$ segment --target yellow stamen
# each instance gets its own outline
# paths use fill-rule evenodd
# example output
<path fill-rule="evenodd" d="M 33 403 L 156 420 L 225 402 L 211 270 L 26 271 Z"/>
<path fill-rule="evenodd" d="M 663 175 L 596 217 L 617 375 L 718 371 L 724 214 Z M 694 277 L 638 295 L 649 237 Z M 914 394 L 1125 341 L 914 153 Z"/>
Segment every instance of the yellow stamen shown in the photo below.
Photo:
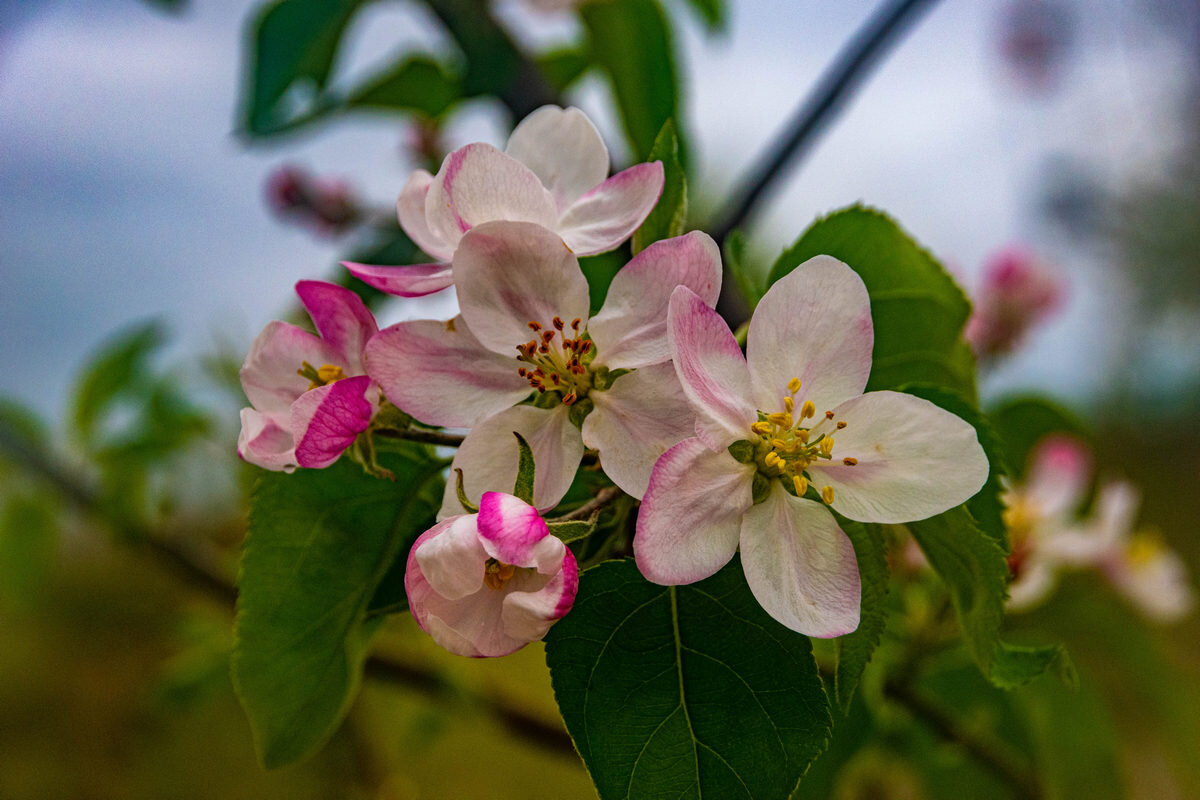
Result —
<path fill-rule="evenodd" d="M 792 414 L 794 410 L 794 399 L 790 396 L 785 396 L 783 399 L 785 409 L 788 414 Z"/>
<path fill-rule="evenodd" d="M 326 364 L 317 369 L 318 376 L 326 385 L 346 378 L 347 377 L 341 367 L 336 365 Z"/>
<path fill-rule="evenodd" d="M 832 450 L 834 446 L 834 438 L 827 435 L 819 444 L 820 451 L 827 456 L 831 455 Z"/>
<path fill-rule="evenodd" d="M 1166 548 L 1162 536 L 1155 531 L 1149 530 L 1143 530 L 1135 534 L 1131 539 L 1126 549 L 1126 557 L 1133 566 L 1144 566 L 1160 556 Z"/>
<path fill-rule="evenodd" d="M 821 499 L 827 504 L 831 505 L 834 501 L 835 495 L 833 486 L 827 485 L 821 489 Z"/>
<path fill-rule="evenodd" d="M 803 428 L 796 431 L 796 436 L 802 444 L 807 444 L 810 436 L 809 430 Z"/>
<path fill-rule="evenodd" d="M 494 590 L 500 590 L 515 575 L 515 566 L 498 561 L 495 559 L 488 559 L 485 565 L 485 569 L 484 582 L 487 587 Z"/>
<path fill-rule="evenodd" d="M 768 467 L 776 466 L 782 462 L 781 457 L 775 451 L 771 451 L 764 457 L 764 462 Z"/>
<path fill-rule="evenodd" d="M 792 414 L 785 412 L 777 412 L 768 415 L 768 420 L 773 424 L 785 429 L 791 428 L 793 424 L 793 419 Z"/>
<path fill-rule="evenodd" d="M 814 417 L 816 413 L 815 404 L 810 400 L 806 400 L 802 406 L 800 415 L 801 419 L 805 419 Z"/>
<path fill-rule="evenodd" d="M 799 391 L 801 387 L 801 381 L 798 377 L 794 377 L 788 382 L 787 386 L 788 390 L 793 394 Z"/>
<path fill-rule="evenodd" d="M 857 465 L 858 461 L 855 457 L 844 457 L 843 460 L 843 464 L 847 466 L 852 466 Z"/>
<path fill-rule="evenodd" d="M 806 478 L 802 475 L 795 475 L 792 480 L 797 496 L 801 497 L 807 492 L 808 482 Z"/>
<path fill-rule="evenodd" d="M 826 419 L 831 420 L 835 417 L 834 412 L 831 410 L 826 410 L 825 415 Z"/>
<path fill-rule="evenodd" d="M 778 438 L 771 439 L 771 446 L 777 450 L 787 450 L 789 447 L 788 443 L 783 440 Z"/>
<path fill-rule="evenodd" d="M 771 429 L 770 423 L 765 421 L 759 421 L 751 424 L 751 430 L 760 435 L 765 435 L 769 433 Z"/>

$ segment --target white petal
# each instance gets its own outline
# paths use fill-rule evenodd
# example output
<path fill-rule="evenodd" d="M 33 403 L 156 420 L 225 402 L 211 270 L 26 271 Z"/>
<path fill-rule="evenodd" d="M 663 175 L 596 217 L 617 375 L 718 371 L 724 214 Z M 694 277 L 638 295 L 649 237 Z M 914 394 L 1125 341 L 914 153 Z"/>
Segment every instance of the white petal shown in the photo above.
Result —
<path fill-rule="evenodd" d="M 782 624 L 805 635 L 827 638 L 850 633 L 858 627 L 860 606 L 860 580 L 853 546 L 830 512 L 818 503 L 792 496 L 776 482 L 766 500 L 747 511 L 742 522 L 740 540 L 743 567 L 750 590 L 767 613 Z"/>
<path fill-rule="evenodd" d="M 475 515 L 462 515 L 440 522 L 413 545 L 413 554 L 423 574 L 435 592 L 449 600 L 458 600 L 476 592 L 483 586 L 484 566 L 488 556 L 478 536 Z"/>
<path fill-rule="evenodd" d="M 558 223 L 557 230 L 574 252 L 581 256 L 593 255 L 614 249 L 632 235 L 641 225 L 657 203 L 664 187 L 664 170 L 660 161 L 635 165 L 617 174 L 584 195 L 565 211 Z"/>
<path fill-rule="evenodd" d="M 483 345 L 505 356 L 516 357 L 516 346 L 537 338 L 529 323 L 536 322 L 548 331 L 556 315 L 568 324 L 577 318 L 586 326 L 589 308 L 589 292 L 587 282 L 574 256 L 557 236 L 544 228 L 528 223 L 498 222 L 482 225 L 463 238 L 456 253 L 453 269 L 461 312 L 471 330 Z"/>
<path fill-rule="evenodd" d="M 512 493 L 518 471 L 519 449 L 513 432 L 521 433 L 530 446 L 535 462 L 534 506 L 543 511 L 553 508 L 569 489 L 583 455 L 584 447 L 578 430 L 569 422 L 568 407 L 561 405 L 554 409 L 543 409 L 521 404 L 478 423 L 457 451 L 451 467 L 463 469 L 465 494 L 477 506 L 486 491 Z M 440 518 L 463 512 L 457 497 L 455 477 L 452 473 L 446 487 Z"/>
<path fill-rule="evenodd" d="M 1030 459 L 1031 463 L 1022 490 L 1027 500 L 1044 516 L 1058 516 L 1069 517 L 1081 502 L 1091 477 L 1092 461 L 1089 451 L 1083 443 L 1069 436 L 1056 435 L 1046 438 L 1038 443 Z"/>
<path fill-rule="evenodd" d="M 814 433 L 827 432 L 834 436 L 833 459 L 813 464 L 807 469 L 814 487 L 831 486 L 835 489 L 834 509 L 848 518 L 866 522 L 899 523 L 924 519 L 963 503 L 980 490 L 989 473 L 988 462 L 972 426 L 956 416 L 923 399 L 889 390 L 864 394 L 834 407 L 834 421 L 846 421 L 844 430 L 835 430 L 833 422 L 824 422 L 813 429 Z M 843 458 L 857 458 L 856 466 L 844 465 Z"/>
<path fill-rule="evenodd" d="M 453 247 L 449 246 L 438 236 L 430 230 L 426 217 L 426 198 L 434 178 L 427 170 L 419 169 L 413 172 L 397 199 L 397 212 L 400 225 L 412 241 L 424 252 L 438 261 L 448 261 L 453 253 Z"/>
<path fill-rule="evenodd" d="M 803 385 L 796 397 L 797 406 L 810 399 L 820 413 L 862 393 L 870 373 L 873 342 L 873 327 L 867 290 L 860 277 L 843 263 L 829 256 L 818 256 L 808 260 L 773 285 L 759 303 L 750 322 L 747 343 L 747 359 L 753 384 L 753 397 L 759 410 L 770 412 L 782 410 L 782 399 L 792 378 L 799 377 Z"/>
<path fill-rule="evenodd" d="M 599 132 L 583 112 L 573 107 L 565 109 L 550 105 L 535 110 L 514 129 L 507 142 L 506 153 L 529 168 L 553 195 L 558 211 L 563 211 L 585 193 L 604 181 L 609 171 L 609 154 Z"/>
<path fill-rule="evenodd" d="M 738 463 L 728 452 L 712 452 L 697 438 L 689 438 L 671 448 L 656 463 L 639 512 L 634 543 L 634 552 L 638 568 L 649 581 L 664 585 L 689 584 L 713 575 L 731 559 L 736 552 L 742 516 L 752 503 L 751 489 L 754 466 Z"/>
<path fill-rule="evenodd" d="M 605 473 L 625 492 L 639 499 L 645 494 L 655 462 L 666 450 L 694 434 L 695 414 L 678 381 L 672 364 L 657 364 L 619 377 L 609 390 L 589 394 L 596 407 L 584 420 L 581 432 L 585 446 L 598 451 Z"/>
<path fill-rule="evenodd" d="M 252 344 L 240 373 L 243 389 L 254 408 L 261 412 L 272 414 L 288 414 L 293 401 L 308 389 L 310 380 L 297 374 L 305 360 L 317 369 L 326 364 L 344 367 L 342 354 L 338 350 L 311 333 L 290 324 L 277 321 L 268 324 Z"/>

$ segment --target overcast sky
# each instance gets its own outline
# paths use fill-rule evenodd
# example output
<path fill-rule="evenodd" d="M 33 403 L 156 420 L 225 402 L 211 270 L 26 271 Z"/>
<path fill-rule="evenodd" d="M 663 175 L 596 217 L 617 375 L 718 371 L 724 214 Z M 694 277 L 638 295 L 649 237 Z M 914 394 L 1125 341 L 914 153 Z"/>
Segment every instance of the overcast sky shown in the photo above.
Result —
<path fill-rule="evenodd" d="M 346 177 L 381 206 L 390 204 L 407 176 L 400 124 L 377 118 L 355 118 L 283 144 L 249 149 L 231 134 L 248 2 L 193 0 L 188 13 L 173 18 L 134 0 L 0 0 L 0 368 L 3 389 L 53 415 L 60 414 L 71 376 L 100 338 L 131 321 L 160 317 L 170 322 L 180 354 L 203 352 L 220 336 L 243 348 L 287 303 L 295 280 L 328 275 L 340 247 L 274 221 L 261 201 L 263 176 L 284 160 Z M 946 0 L 936 7 L 883 66 L 774 202 L 757 235 L 777 249 L 823 212 L 860 200 L 885 209 L 971 283 L 986 254 L 1013 241 L 1034 241 L 1072 275 L 1070 302 L 1062 316 L 1037 334 L 1029 349 L 990 380 L 989 388 L 1036 387 L 1076 400 L 1102 387 L 1114 350 L 1108 325 L 1121 289 L 1106 282 L 1093 255 L 1069 242 L 1046 237 L 1035 204 L 1050 159 L 1099 164 L 1099 178 L 1118 182 L 1129 170 L 1153 168 L 1169 137 L 1169 76 L 1178 64 L 1117 0 L 1089 4 L 1077 37 L 1079 56 L 1050 97 L 1033 97 L 1011 85 L 996 52 L 1001 0 Z M 875 4 L 848 0 L 746 0 L 734 3 L 729 34 L 709 39 L 681 3 L 675 5 L 689 77 L 687 105 L 704 186 L 718 198 L 784 121 L 802 94 Z M 341 81 L 409 47 L 436 47 L 439 33 L 415 4 L 377 3 L 356 22 Z M 500 14 L 529 42 L 571 36 L 571 19 L 532 21 L 517 0 L 504 0 Z M 502 118 L 494 109 L 478 107 L 451 126 L 452 145 L 482 138 L 502 142 Z M 402 303 L 388 317 L 445 314 L 453 301 L 445 297 L 430 308 Z M 592 80 L 574 98 L 590 111 L 603 112 L 603 86 Z M 613 120 L 598 113 L 600 125 L 618 150 Z"/>

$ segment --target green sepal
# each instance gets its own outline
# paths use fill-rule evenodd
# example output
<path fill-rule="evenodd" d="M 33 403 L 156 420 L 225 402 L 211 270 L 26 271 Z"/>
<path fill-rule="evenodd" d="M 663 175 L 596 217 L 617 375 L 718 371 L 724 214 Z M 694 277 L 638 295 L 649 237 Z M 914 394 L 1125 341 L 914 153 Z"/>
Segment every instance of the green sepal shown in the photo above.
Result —
<path fill-rule="evenodd" d="M 755 460 L 756 442 L 749 440 L 740 440 L 735 442 L 728 447 L 728 451 L 733 458 L 740 463 L 751 463 Z"/>
<path fill-rule="evenodd" d="M 569 543 L 583 539 L 591 535 L 595 531 L 597 514 L 586 520 L 571 520 L 555 522 L 547 522 L 547 526 L 551 534 L 565 543 Z"/>
<path fill-rule="evenodd" d="M 594 408 L 594 402 L 589 398 L 585 397 L 577 401 L 570 406 L 568 413 L 569 421 L 577 428 L 581 428 L 584 421 Z"/>
<path fill-rule="evenodd" d="M 537 408 L 546 409 L 555 409 L 561 402 L 561 396 L 556 392 L 551 391 L 541 392 L 539 391 L 533 395 L 532 401 L 532 405 Z"/>
<path fill-rule="evenodd" d="M 456 475 L 456 493 L 460 504 L 467 513 L 478 513 L 479 509 L 469 498 L 465 493 L 464 484 L 464 476 L 461 468 L 453 468 Z"/>
<path fill-rule="evenodd" d="M 519 499 L 532 505 L 535 479 L 535 469 L 534 458 L 530 446 L 521 434 L 514 432 L 519 447 L 519 462 L 518 473 L 512 494 Z"/>
<path fill-rule="evenodd" d="M 605 367 L 598 367 L 592 374 L 593 388 L 597 390 L 605 390 L 610 388 L 617 379 L 633 370 L 624 368 L 611 370 Z"/>
<path fill-rule="evenodd" d="M 764 502 L 769 495 L 772 482 L 769 478 L 760 472 L 756 472 L 753 478 L 752 485 L 752 499 L 754 504 L 758 504 Z"/>

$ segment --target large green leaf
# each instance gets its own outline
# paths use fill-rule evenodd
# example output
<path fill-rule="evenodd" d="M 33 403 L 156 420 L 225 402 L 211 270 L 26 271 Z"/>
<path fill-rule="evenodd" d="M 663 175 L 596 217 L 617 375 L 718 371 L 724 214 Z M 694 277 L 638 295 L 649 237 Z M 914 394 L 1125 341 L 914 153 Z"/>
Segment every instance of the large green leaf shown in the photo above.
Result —
<path fill-rule="evenodd" d="M 268 134 L 285 125 L 291 118 L 312 111 L 307 109 L 286 108 L 282 101 L 292 87 L 305 87 L 313 91 L 313 102 L 327 84 L 340 41 L 353 15 L 370 0 L 277 0 L 265 6 L 254 21 L 243 100 L 243 125 L 250 134 Z"/>
<path fill-rule="evenodd" d="M 679 144 L 674 120 L 668 120 L 660 131 L 646 160 L 662 162 L 665 178 L 663 193 L 655 207 L 632 237 L 632 248 L 634 255 L 656 241 L 681 235 L 684 231 L 687 213 L 687 182 L 686 173 L 679 159 Z"/>
<path fill-rule="evenodd" d="M 1074 681 L 1073 670 L 1063 648 L 1057 645 L 1032 647 L 1013 645 L 1003 642 L 1000 637 L 1009 573 L 1005 554 L 996 540 L 981 531 L 965 506 L 960 506 L 930 519 L 909 523 L 908 527 L 932 566 L 947 586 L 957 613 L 966 647 L 984 674 L 992 683 L 1001 688 L 1013 688 L 1033 680 L 1055 664 L 1066 682 Z"/>
<path fill-rule="evenodd" d="M 964 293 L 932 255 L 912 239 L 894 220 L 879 211 L 855 205 L 817 220 L 776 261 L 767 280 L 771 284 L 814 255 L 828 254 L 846 263 L 862 277 L 870 295 L 874 328 L 873 367 L 868 389 L 888 389 L 915 382 L 936 383 L 953 389 L 973 401 L 975 393 L 972 361 L 960 338 L 971 307 Z"/>
<path fill-rule="evenodd" d="M 787 797 L 829 738 L 831 716 L 807 638 L 782 627 L 761 609 L 747 587 L 737 558 L 714 577 L 690 586 L 666 587 L 647 583 L 632 561 L 608 562 L 584 573 L 573 611 L 553 628 L 547 638 L 547 659 L 556 696 L 568 728 L 602 798 L 750 798 L 770 800 Z"/>
<path fill-rule="evenodd" d="M 1124 795 L 1120 770 L 1118 740 L 1114 725 L 1101 699 L 1090 685 L 1083 685 L 1075 693 L 1051 681 L 1040 681 L 1013 695 L 1015 700 L 1026 716 L 1028 728 L 1033 740 L 1037 771 L 1048 798 L 1086 797 L 1090 800 L 1120 800 Z"/>
<path fill-rule="evenodd" d="M 124 333 L 119 334 L 96 354 L 84 369 L 77 380 L 72 399 L 72 420 L 76 433 L 85 444 L 93 444 L 97 426 L 116 399 L 142 389 L 146 383 L 147 363 L 156 350 L 165 342 L 165 332 L 159 322 L 142 323 Z"/>
<path fill-rule="evenodd" d="M 347 108 L 357 107 L 390 110 L 416 111 L 429 117 L 438 117 L 462 94 L 461 84 L 437 62 L 427 57 L 413 57 L 402 60 L 393 67 L 356 90 L 345 102 Z"/>
<path fill-rule="evenodd" d="M 1091 437 L 1085 423 L 1070 411 L 1045 398 L 1037 397 L 1015 397 L 999 402 L 988 414 L 1004 446 L 1004 456 L 1014 475 L 1022 474 L 1027 464 L 1031 451 L 1040 440 L 1051 434 L 1066 434 L 1088 441 Z"/>
<path fill-rule="evenodd" d="M 664 124 L 671 119 L 679 120 L 677 77 L 671 32 L 662 9 L 656 0 L 607 0 L 586 4 L 579 10 L 589 35 L 592 60 L 605 71 L 612 86 L 628 139 L 637 161 L 647 159 Z M 680 131 L 676 131 L 680 136 L 680 160 L 686 164 L 686 144 Z"/>
<path fill-rule="evenodd" d="M 236 642 L 232 663 L 235 686 L 248 715 L 259 756 L 268 768 L 295 762 L 317 749 L 337 727 L 357 691 L 373 625 L 364 622 L 369 602 L 388 569 L 429 522 L 424 487 L 441 482 L 441 464 L 424 448 L 412 445 L 400 452 L 380 454 L 380 464 L 396 473 L 396 482 L 368 477 L 358 465 L 345 458 L 325 470 L 300 470 L 293 474 L 265 473 L 252 499 L 250 523 L 240 571 Z"/>
<path fill-rule="evenodd" d="M 842 713 L 847 713 L 855 690 L 885 630 L 889 613 L 888 602 L 889 573 L 886 544 L 879 526 L 855 522 L 839 517 L 838 522 L 854 546 L 861 582 L 860 623 L 855 631 L 837 639 L 837 666 L 835 676 L 835 696 Z"/>

